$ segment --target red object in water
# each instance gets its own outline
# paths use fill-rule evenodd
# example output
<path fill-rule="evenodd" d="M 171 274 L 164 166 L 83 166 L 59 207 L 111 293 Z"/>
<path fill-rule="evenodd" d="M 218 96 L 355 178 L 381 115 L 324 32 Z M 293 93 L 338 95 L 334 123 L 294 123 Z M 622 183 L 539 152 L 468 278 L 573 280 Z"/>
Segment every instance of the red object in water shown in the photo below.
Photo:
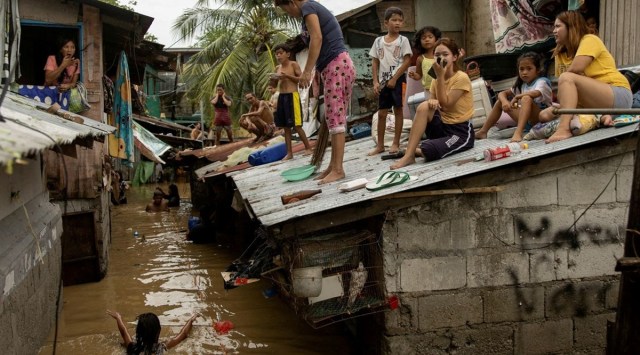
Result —
<path fill-rule="evenodd" d="M 248 278 L 236 278 L 234 282 L 235 286 L 244 285 L 248 284 Z"/>
<path fill-rule="evenodd" d="M 397 296 L 395 295 L 394 295 L 388 298 L 388 300 L 389 306 L 391 310 L 397 309 L 399 306 L 399 300 Z"/>
<path fill-rule="evenodd" d="M 222 321 L 219 321 L 215 322 L 213 328 L 215 329 L 217 333 L 222 334 L 227 334 L 230 330 L 234 328 L 234 324 L 230 321 L 226 320 Z"/>

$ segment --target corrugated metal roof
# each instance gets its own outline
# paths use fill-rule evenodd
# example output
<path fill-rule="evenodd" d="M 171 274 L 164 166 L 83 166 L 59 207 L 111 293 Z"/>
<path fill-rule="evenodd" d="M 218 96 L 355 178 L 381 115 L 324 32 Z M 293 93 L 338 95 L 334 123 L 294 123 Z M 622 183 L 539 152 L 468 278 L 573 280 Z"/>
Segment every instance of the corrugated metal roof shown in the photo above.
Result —
<path fill-rule="evenodd" d="M 115 131 L 115 127 L 109 126 L 85 117 L 80 116 L 83 120 L 82 124 L 56 116 L 45 111 L 48 106 L 38 102 L 21 96 L 14 93 L 8 92 L 0 108 L 0 111 L 6 122 L 0 122 L 0 164 L 5 165 L 14 159 L 38 152 L 53 147 L 57 144 L 69 144 L 77 138 L 103 136 Z M 53 138 L 55 142 L 50 139 L 37 131 L 41 131 Z"/>
<path fill-rule="evenodd" d="M 253 213 L 260 222 L 266 226 L 277 225 L 292 219 L 338 208 L 383 196 L 497 168 L 546 155 L 560 152 L 617 136 L 626 135 L 638 129 L 637 124 L 625 127 L 601 129 L 576 137 L 551 144 L 545 144 L 543 140 L 529 141 L 530 148 L 515 156 L 490 162 L 480 161 L 467 162 L 482 154 L 485 149 L 492 148 L 507 143 L 508 139 L 501 140 L 489 139 L 476 141 L 473 149 L 436 161 L 425 163 L 422 158 L 417 158 L 417 163 L 402 169 L 418 179 L 373 192 L 364 189 L 343 193 L 336 190 L 339 184 L 359 178 L 373 179 L 389 169 L 392 160 L 381 160 L 379 155 L 374 157 L 367 156 L 367 152 L 375 146 L 369 138 L 348 142 L 345 148 L 344 164 L 347 175 L 346 179 L 330 184 L 318 186 L 316 181 L 309 179 L 298 182 L 287 182 L 279 175 L 283 170 L 308 164 L 309 157 L 296 156 L 293 160 L 255 167 L 230 174 L 242 196 L 250 206 Z M 303 190 L 319 189 L 323 192 L 306 200 L 286 205 L 281 204 L 280 196 L 286 194 Z M 321 172 L 328 164 L 331 149 L 327 150 Z"/>

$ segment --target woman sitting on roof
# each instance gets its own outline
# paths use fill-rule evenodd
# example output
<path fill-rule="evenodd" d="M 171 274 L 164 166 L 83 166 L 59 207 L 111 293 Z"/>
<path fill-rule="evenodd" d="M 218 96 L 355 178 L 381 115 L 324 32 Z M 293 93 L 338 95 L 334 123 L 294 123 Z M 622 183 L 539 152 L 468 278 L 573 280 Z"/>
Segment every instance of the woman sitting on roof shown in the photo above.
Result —
<path fill-rule="evenodd" d="M 577 107 L 588 108 L 631 108 L 632 102 L 632 95 L 628 80 L 617 70 L 614 59 L 598 36 L 589 33 L 589 29 L 582 15 L 576 11 L 566 11 L 559 14 L 556 18 L 553 31 L 556 41 L 556 47 L 553 53 L 555 60 L 555 75 L 559 78 L 557 94 L 561 109 L 573 109 Z M 555 133 L 547 139 L 547 143 L 559 141 L 572 137 L 570 125 L 573 114 L 565 114 L 560 116 L 560 122 Z M 539 120 L 543 122 L 554 119 L 552 107 L 541 112 Z M 605 125 L 612 125 L 611 116 L 602 116 L 601 122 Z"/>
<path fill-rule="evenodd" d="M 474 111 L 472 89 L 471 82 L 467 74 L 459 69 L 456 63 L 460 56 L 460 50 L 454 40 L 447 38 L 442 38 L 436 42 L 434 54 L 436 61 L 433 65 L 436 79 L 432 81 L 430 91 L 430 99 L 422 103 L 418 106 L 410 133 L 407 147 L 403 157 L 392 165 L 390 169 L 397 169 L 415 163 L 416 154 L 424 157 L 426 161 L 437 160 L 462 151 L 472 148 L 474 144 L 474 131 L 470 121 Z M 428 139 L 421 143 L 422 133 L 426 133 Z"/>

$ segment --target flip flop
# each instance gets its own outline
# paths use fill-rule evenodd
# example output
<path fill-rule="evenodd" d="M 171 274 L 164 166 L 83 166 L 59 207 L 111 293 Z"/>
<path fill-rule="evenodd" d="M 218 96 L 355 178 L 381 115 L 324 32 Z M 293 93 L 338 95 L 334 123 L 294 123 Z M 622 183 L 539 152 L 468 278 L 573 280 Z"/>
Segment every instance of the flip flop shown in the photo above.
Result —
<path fill-rule="evenodd" d="M 640 122 L 640 116 L 638 115 L 620 115 L 622 116 L 618 116 L 613 119 L 613 126 L 616 127 L 621 127 L 629 125 Z"/>
<path fill-rule="evenodd" d="M 397 159 L 398 159 L 403 157 L 405 152 L 401 150 L 399 150 L 399 151 L 391 153 L 385 154 L 387 155 L 382 155 L 381 158 L 382 160 Z"/>
<path fill-rule="evenodd" d="M 379 176 L 375 181 L 370 182 L 366 185 L 366 189 L 370 191 L 377 191 L 388 187 L 395 186 L 401 184 L 405 182 L 411 178 L 408 172 L 391 170 L 392 171 L 387 171 Z"/>

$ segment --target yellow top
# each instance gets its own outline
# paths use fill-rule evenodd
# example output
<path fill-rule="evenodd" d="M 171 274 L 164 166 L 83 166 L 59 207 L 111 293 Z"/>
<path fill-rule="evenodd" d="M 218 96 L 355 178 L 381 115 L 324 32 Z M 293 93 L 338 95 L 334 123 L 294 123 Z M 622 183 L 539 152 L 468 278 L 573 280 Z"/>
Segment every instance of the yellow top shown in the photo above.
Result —
<path fill-rule="evenodd" d="M 435 58 L 428 58 L 423 55 L 422 54 L 423 59 L 421 63 L 422 69 L 422 77 L 421 81 L 423 86 L 427 91 L 431 86 L 431 83 L 433 79 L 432 77 L 428 75 L 428 73 L 432 66 L 435 62 Z"/>
<path fill-rule="evenodd" d="M 461 90 L 465 92 L 462 95 L 451 110 L 447 111 L 441 109 L 440 112 L 442 122 L 446 124 L 453 124 L 462 123 L 468 121 L 473 115 L 474 110 L 472 88 L 470 79 L 464 71 L 458 70 L 452 77 L 445 81 L 445 90 L 447 94 L 454 90 Z M 430 90 L 432 99 L 437 99 L 436 91 L 436 87 L 438 79 L 433 79 Z"/>
<path fill-rule="evenodd" d="M 603 42 L 596 35 L 586 34 L 581 40 L 577 51 L 576 56 L 588 56 L 594 59 L 587 67 L 584 72 L 586 76 L 613 86 L 623 87 L 630 90 L 630 86 L 628 80 L 617 70 L 614 58 L 608 51 Z M 555 66 L 555 74 L 557 78 L 568 69 L 574 58 L 568 58 L 566 53 L 561 53 L 556 57 Z"/>

